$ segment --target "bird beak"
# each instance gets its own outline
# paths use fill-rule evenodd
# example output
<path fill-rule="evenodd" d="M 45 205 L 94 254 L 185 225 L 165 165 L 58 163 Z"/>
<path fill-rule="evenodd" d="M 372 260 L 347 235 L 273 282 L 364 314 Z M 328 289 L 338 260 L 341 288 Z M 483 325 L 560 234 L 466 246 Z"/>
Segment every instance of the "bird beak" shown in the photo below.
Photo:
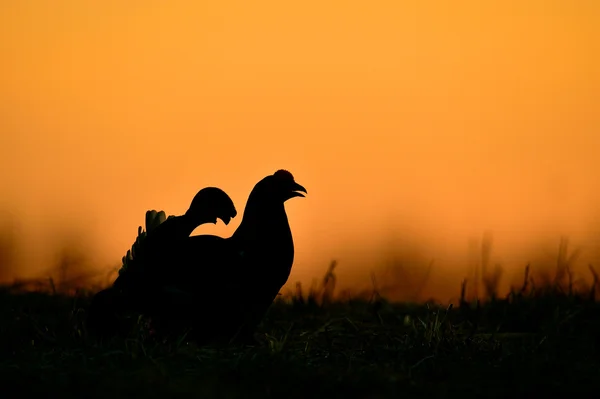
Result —
<path fill-rule="evenodd" d="M 306 194 L 307 194 L 307 190 L 301 185 L 297 183 L 294 182 L 291 187 L 290 191 L 291 191 L 289 195 L 288 196 L 288 200 L 289 198 L 298 197 L 305 197 L 305 196 L 302 192 Z"/>

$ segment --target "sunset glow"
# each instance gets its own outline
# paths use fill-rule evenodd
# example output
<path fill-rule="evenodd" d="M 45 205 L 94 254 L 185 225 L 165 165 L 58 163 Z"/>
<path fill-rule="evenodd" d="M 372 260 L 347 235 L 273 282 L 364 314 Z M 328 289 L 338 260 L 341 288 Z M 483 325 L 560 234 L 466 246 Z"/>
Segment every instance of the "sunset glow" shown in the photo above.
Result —
<path fill-rule="evenodd" d="M 419 296 L 446 300 L 458 294 L 461 280 L 469 274 L 469 240 L 491 230 L 495 238 L 491 262 L 505 268 L 504 285 L 520 279 L 525 263 L 555 265 L 560 235 L 570 235 L 572 246 L 583 248 L 575 269 L 585 278 L 588 263 L 600 262 L 600 2 L 591 0 L 553 1 L 303 1 L 119 1 L 31 0 L 0 2 L 0 228 L 17 236 L 15 266 L 0 272 L 1 280 L 45 275 L 61 245 L 83 248 L 94 270 L 115 268 L 133 241 L 147 209 L 163 209 L 168 214 L 183 214 L 199 188 L 217 185 L 231 195 L 240 215 L 229 224 L 204 225 L 195 232 L 230 236 L 240 223 L 248 193 L 259 180 L 281 168 L 290 170 L 309 195 L 287 201 L 286 207 L 296 246 L 296 258 L 288 286 L 321 277 L 331 260 L 336 259 L 340 287 L 370 287 L 370 272 L 400 263 L 421 282 L 428 264 L 434 259 L 429 283 Z"/>

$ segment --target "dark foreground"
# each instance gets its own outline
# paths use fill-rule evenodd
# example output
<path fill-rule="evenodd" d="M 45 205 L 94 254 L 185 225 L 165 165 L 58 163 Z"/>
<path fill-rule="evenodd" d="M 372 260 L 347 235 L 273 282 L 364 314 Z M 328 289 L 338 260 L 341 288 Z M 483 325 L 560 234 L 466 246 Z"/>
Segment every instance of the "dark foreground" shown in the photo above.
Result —
<path fill-rule="evenodd" d="M 354 397 L 359 398 L 408 397 L 473 397 L 504 398 L 567 395 L 574 397 L 598 397 L 600 393 L 600 306 L 586 294 L 581 297 L 553 292 L 542 295 L 518 295 L 510 302 L 498 301 L 480 307 L 462 305 L 451 309 L 422 305 L 391 305 L 382 300 L 333 303 L 328 306 L 276 303 L 261 327 L 262 345 L 255 347 L 196 347 L 183 337 L 177 342 L 164 343 L 152 338 L 141 319 L 128 340 L 115 339 L 110 342 L 98 342 L 86 330 L 84 321 L 89 298 L 83 295 L 74 297 L 37 293 L 16 293 L 5 289 L 0 294 L 0 386 L 5 398 L 13 397 L 110 398 L 130 397 L 157 398 L 173 397 L 278 398 Z"/>

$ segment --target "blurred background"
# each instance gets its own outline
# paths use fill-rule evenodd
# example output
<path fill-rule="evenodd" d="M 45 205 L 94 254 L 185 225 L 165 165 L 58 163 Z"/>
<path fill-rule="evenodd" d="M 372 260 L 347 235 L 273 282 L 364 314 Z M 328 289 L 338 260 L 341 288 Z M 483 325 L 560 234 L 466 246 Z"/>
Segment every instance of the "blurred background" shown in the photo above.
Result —
<path fill-rule="evenodd" d="M 570 237 L 569 250 L 581 250 L 573 269 L 582 278 L 588 278 L 588 263 L 600 265 L 600 68 L 600 3 L 593 0 L 547 1 L 323 1 L 196 2 L 191 0 L 145 1 L 30 0 L 0 2 L 0 281 L 69 273 L 83 280 L 103 276 L 119 266 L 149 208 L 182 215 L 200 187 L 219 186 L 231 196 L 241 214 L 228 225 L 204 225 L 194 232 L 230 236 L 239 224 L 247 196 L 256 182 L 280 168 L 289 169 L 309 194 L 285 204 L 296 243 L 296 260 L 288 285 L 320 279 L 333 259 L 337 260 L 338 288 L 370 288 L 373 271 L 395 297 L 446 300 L 458 295 L 463 277 L 471 278 L 481 258 L 482 238 L 487 231 L 494 238 L 489 263 L 503 268 L 502 287 L 520 281 L 527 261 L 536 269 L 556 267 L 560 236 Z"/>

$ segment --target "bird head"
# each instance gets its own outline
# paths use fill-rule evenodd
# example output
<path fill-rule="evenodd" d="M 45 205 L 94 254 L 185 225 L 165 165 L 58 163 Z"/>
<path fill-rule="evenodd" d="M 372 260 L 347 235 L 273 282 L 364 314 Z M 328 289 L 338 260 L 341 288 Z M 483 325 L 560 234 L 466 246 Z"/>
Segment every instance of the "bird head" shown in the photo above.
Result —
<path fill-rule="evenodd" d="M 293 175 L 288 171 L 282 169 L 277 171 L 272 175 L 266 177 L 259 182 L 255 187 L 253 191 L 255 194 L 259 194 L 263 201 L 271 201 L 283 203 L 288 200 L 295 197 L 305 197 L 303 193 L 307 194 L 307 190 L 301 185 L 295 182 Z"/>
<path fill-rule="evenodd" d="M 198 224 L 207 223 L 217 223 L 217 219 L 221 219 L 226 225 L 238 214 L 230 197 L 221 189 L 214 187 L 206 187 L 199 191 L 194 198 L 186 214 L 194 219 Z"/>

